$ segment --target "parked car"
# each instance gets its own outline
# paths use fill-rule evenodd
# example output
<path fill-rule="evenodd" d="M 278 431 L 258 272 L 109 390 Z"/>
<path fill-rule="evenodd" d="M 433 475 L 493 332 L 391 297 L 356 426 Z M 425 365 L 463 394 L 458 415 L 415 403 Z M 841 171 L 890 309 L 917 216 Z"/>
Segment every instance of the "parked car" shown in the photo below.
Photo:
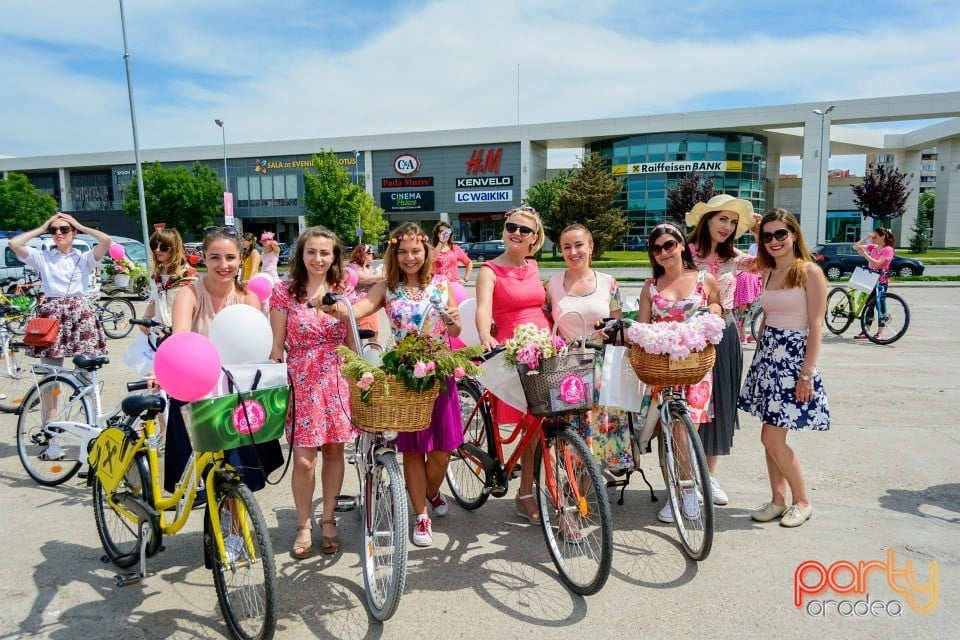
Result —
<path fill-rule="evenodd" d="M 278 265 L 281 266 L 288 265 L 294 249 L 294 245 L 292 245 L 282 248 L 278 258 Z"/>
<path fill-rule="evenodd" d="M 185 245 L 184 249 L 188 263 L 193 267 L 204 266 L 204 262 L 201 249 L 196 247 L 186 247 Z"/>
<path fill-rule="evenodd" d="M 852 273 L 857 267 L 868 267 L 868 261 L 854 250 L 853 243 L 828 243 L 815 246 L 813 256 L 828 278 L 837 279 L 846 274 Z M 890 270 L 894 275 L 902 277 L 922 275 L 925 267 L 921 261 L 911 258 L 902 257 L 898 255 L 891 261 Z"/>
<path fill-rule="evenodd" d="M 480 262 L 497 257 L 503 253 L 505 249 L 503 240 L 494 240 L 490 241 L 465 243 L 460 248 L 467 254 L 470 259 Z"/>

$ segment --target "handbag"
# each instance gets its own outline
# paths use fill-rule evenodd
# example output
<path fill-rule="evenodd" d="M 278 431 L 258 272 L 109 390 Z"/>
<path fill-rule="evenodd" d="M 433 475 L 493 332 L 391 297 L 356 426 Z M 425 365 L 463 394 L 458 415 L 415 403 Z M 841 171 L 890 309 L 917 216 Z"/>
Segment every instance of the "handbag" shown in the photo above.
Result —
<path fill-rule="evenodd" d="M 29 320 L 25 328 L 25 335 L 23 341 L 26 345 L 37 348 L 43 348 L 51 346 L 57 341 L 60 331 L 60 322 L 54 318 L 50 318 L 36 317 Z"/>
<path fill-rule="evenodd" d="M 630 364 L 628 348 L 622 346 L 606 345 L 604 352 L 601 374 L 600 391 L 598 404 L 603 407 L 619 409 L 631 412 L 639 412 L 642 403 L 644 387 Z"/>

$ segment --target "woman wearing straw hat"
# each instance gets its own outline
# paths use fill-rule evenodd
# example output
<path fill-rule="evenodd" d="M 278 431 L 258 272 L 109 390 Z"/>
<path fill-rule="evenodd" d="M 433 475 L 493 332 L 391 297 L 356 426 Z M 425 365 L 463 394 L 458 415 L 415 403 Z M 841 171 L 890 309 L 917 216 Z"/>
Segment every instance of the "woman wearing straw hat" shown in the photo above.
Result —
<path fill-rule="evenodd" d="M 699 431 L 707 459 L 715 505 L 728 504 L 728 497 L 715 478 L 720 455 L 729 455 L 735 430 L 739 428 L 737 406 L 743 362 L 743 357 L 736 320 L 733 313 L 737 271 L 753 259 L 735 248 L 734 241 L 755 226 L 758 219 L 749 201 L 720 193 L 705 203 L 697 203 L 685 216 L 687 225 L 694 227 L 687 240 L 697 269 L 713 274 L 719 285 L 721 303 L 727 322 L 722 341 L 717 347 L 717 357 L 713 370 L 712 421 L 701 424 Z"/>

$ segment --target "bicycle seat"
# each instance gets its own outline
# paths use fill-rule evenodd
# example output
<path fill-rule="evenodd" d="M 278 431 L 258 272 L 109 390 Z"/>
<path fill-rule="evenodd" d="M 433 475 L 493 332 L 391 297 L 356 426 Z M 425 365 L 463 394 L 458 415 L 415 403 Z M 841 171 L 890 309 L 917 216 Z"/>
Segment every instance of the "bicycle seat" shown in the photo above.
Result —
<path fill-rule="evenodd" d="M 105 356 L 89 356 L 81 354 L 76 354 L 72 360 L 73 364 L 79 369 L 87 371 L 93 371 L 98 369 L 110 362 L 109 358 Z"/>
<path fill-rule="evenodd" d="M 127 415 L 133 417 L 139 417 L 145 414 L 158 414 L 164 410 L 167 401 L 159 394 L 148 394 L 144 395 L 134 394 L 125 397 L 121 403 L 122 411 Z"/>

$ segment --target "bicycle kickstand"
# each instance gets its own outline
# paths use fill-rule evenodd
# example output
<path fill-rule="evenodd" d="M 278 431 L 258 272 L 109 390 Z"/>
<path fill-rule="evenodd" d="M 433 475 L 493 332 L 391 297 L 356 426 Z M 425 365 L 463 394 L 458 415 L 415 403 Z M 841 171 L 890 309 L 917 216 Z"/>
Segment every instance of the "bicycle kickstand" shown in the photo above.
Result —
<path fill-rule="evenodd" d="M 141 522 L 140 527 L 140 535 L 141 543 L 139 569 L 140 570 L 125 574 L 117 574 L 115 577 L 116 586 L 121 587 L 129 586 L 143 582 L 147 575 L 146 565 L 147 551 L 147 546 L 149 542 L 152 529 L 148 522 Z"/>

